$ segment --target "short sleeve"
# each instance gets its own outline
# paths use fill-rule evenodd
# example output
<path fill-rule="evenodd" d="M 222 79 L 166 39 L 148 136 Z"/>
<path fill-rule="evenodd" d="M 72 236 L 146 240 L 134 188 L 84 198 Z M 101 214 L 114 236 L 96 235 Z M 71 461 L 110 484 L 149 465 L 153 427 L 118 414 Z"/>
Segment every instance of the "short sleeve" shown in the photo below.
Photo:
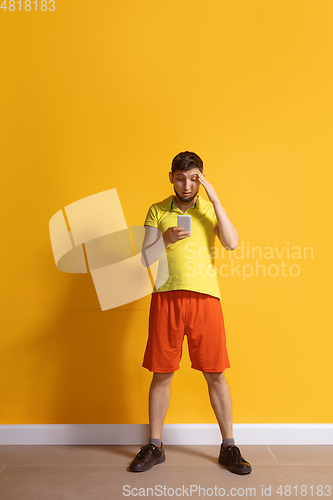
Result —
<path fill-rule="evenodd" d="M 149 209 L 145 220 L 144 225 L 147 225 L 152 226 L 157 228 L 158 226 L 157 215 L 157 211 L 155 206 L 153 204 Z"/>
<path fill-rule="evenodd" d="M 217 217 L 214 209 L 213 224 L 213 226 L 214 228 L 217 223 Z"/>

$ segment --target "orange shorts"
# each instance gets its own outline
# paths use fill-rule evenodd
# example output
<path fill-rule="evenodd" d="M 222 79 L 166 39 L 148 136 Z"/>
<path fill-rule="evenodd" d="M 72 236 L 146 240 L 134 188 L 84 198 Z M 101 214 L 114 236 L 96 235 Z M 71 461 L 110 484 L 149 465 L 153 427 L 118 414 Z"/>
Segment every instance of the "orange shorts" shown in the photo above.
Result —
<path fill-rule="evenodd" d="M 191 367 L 197 370 L 208 372 L 221 372 L 230 367 L 226 344 L 226 339 L 222 309 L 220 299 L 210 295 L 187 290 L 173 290 L 169 291 L 152 293 L 149 316 L 149 333 L 142 366 L 153 372 L 166 373 L 178 370 L 182 354 L 182 346 L 185 334 L 187 337 Z"/>

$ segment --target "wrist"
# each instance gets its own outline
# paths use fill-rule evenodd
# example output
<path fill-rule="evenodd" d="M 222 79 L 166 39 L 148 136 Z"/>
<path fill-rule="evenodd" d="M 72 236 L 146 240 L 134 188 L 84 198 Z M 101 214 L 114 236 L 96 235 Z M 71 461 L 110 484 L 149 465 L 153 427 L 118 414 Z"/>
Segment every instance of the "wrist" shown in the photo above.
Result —
<path fill-rule="evenodd" d="M 171 243 L 167 240 L 167 236 L 165 232 L 162 236 L 163 236 L 164 244 L 167 249 L 167 246 Z"/>

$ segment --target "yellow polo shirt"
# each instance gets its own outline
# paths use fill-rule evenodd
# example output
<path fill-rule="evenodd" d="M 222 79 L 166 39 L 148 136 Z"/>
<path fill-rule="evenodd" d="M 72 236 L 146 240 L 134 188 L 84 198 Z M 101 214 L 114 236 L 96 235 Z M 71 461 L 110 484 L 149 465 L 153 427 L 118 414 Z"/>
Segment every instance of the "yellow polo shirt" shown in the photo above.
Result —
<path fill-rule="evenodd" d="M 168 246 L 164 255 L 160 258 L 155 286 L 153 293 L 183 289 L 208 294 L 221 299 L 220 290 L 213 258 L 215 238 L 214 227 L 217 221 L 213 204 L 198 195 L 195 205 L 185 211 L 184 215 L 191 215 L 191 235 Z M 144 225 L 156 227 L 163 233 L 171 226 L 177 226 L 177 216 L 184 214 L 173 202 L 173 194 L 161 202 L 154 204 L 149 208 Z"/>

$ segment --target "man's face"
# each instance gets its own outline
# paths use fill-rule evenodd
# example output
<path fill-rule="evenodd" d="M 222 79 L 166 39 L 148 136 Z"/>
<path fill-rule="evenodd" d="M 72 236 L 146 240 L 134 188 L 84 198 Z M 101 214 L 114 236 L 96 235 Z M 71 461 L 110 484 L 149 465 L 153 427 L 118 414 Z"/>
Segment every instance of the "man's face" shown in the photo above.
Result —
<path fill-rule="evenodd" d="M 181 203 L 187 203 L 192 202 L 197 195 L 199 191 L 200 183 L 198 179 L 197 173 L 199 172 L 199 168 L 194 168 L 188 171 L 181 171 L 177 170 L 173 175 L 171 171 L 169 174 L 169 178 L 171 183 L 173 183 L 175 193 L 177 197 Z"/>

